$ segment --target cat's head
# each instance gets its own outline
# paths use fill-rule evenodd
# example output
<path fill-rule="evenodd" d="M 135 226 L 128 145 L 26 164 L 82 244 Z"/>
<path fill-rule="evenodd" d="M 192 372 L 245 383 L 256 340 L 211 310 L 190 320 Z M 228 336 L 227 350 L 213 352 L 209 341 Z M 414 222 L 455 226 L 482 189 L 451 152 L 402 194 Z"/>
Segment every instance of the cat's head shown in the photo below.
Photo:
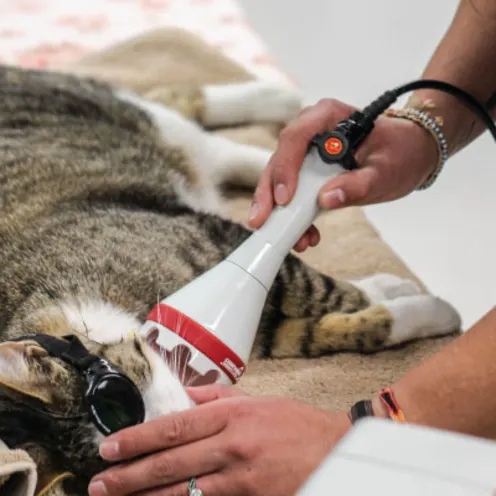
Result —
<path fill-rule="evenodd" d="M 0 344 L 0 388 L 30 405 L 35 403 L 43 409 L 58 415 L 68 415 L 83 414 L 86 407 L 84 400 L 87 385 L 80 371 L 65 361 L 55 357 L 34 340 L 27 337 L 14 341 L 8 341 Z M 123 371 L 134 383 L 142 394 L 145 406 L 146 422 L 161 415 L 189 408 L 192 404 L 179 380 L 167 365 L 145 340 L 134 333 L 115 343 L 101 344 L 83 338 L 85 347 L 93 354 L 105 359 Z"/>
<path fill-rule="evenodd" d="M 98 445 L 103 437 L 92 421 L 85 399 L 87 384 L 84 377 L 76 368 L 64 361 L 54 357 L 36 342 L 28 338 L 22 338 L 18 341 L 8 341 L 0 344 L 0 436 L 11 447 L 33 446 L 45 453 L 45 459 L 36 461 L 50 466 L 50 472 L 60 473 L 61 467 L 79 477 L 90 477 L 103 468 L 103 463 L 98 454 Z M 132 334 L 120 342 L 109 344 L 101 344 L 86 340 L 82 341 L 89 352 L 105 359 L 122 370 L 134 383 L 142 395 L 145 408 L 145 422 L 162 415 L 189 408 L 192 404 L 182 385 L 159 355 L 140 336 Z"/>

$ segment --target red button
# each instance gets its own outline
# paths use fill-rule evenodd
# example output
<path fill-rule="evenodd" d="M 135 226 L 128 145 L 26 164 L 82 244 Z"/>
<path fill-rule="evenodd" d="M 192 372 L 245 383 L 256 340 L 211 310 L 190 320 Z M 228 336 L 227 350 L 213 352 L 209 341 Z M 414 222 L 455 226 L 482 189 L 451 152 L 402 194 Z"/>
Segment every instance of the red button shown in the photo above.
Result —
<path fill-rule="evenodd" d="M 330 137 L 325 143 L 325 149 L 328 153 L 332 155 L 336 155 L 340 153 L 341 152 L 343 148 L 343 144 L 341 140 L 335 137 Z"/>

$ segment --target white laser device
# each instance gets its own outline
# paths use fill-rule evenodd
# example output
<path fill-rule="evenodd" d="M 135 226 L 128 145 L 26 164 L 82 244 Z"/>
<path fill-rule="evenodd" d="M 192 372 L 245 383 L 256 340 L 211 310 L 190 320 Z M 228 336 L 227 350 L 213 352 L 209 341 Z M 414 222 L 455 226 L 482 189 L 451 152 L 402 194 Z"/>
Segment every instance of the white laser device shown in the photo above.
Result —
<path fill-rule="evenodd" d="M 245 370 L 253 345 L 268 292 L 286 256 L 304 232 L 311 226 L 319 211 L 317 199 L 321 187 L 333 177 L 355 166 L 350 154 L 351 149 L 349 136 L 348 121 L 344 121 L 334 132 L 316 135 L 301 167 L 297 189 L 291 201 L 287 206 L 275 208 L 266 223 L 219 264 L 160 302 L 151 312 L 142 329 L 142 334 L 163 352 L 174 358 L 173 362 L 181 361 L 181 370 L 188 366 L 193 375 L 189 377 L 188 384 L 197 385 L 217 382 L 232 384 L 237 382 Z M 177 347 L 186 350 L 186 356 L 178 359 Z"/>

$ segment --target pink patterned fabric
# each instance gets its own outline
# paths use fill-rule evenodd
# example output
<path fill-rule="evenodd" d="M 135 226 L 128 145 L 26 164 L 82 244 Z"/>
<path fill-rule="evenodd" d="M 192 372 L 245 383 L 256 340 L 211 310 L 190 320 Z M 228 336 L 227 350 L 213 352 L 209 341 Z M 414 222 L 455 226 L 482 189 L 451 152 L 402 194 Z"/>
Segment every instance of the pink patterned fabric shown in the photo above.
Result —
<path fill-rule="evenodd" d="M 42 68 L 71 61 L 83 55 L 155 28 L 170 26 L 182 27 L 198 35 L 253 73 L 265 79 L 288 81 L 288 77 L 274 63 L 263 40 L 251 27 L 235 0 L 0 0 L 0 62 L 30 67 Z"/>

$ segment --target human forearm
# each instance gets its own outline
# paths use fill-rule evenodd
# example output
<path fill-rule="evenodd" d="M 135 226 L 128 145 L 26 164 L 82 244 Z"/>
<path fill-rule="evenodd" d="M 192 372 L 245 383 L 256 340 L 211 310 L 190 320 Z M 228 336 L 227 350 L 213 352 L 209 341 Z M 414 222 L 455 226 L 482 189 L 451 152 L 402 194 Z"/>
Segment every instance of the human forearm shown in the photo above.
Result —
<path fill-rule="evenodd" d="M 403 408 L 407 422 L 474 435 L 496 439 L 496 306 L 488 314 L 468 331 L 445 348 L 407 373 L 391 387 L 399 404 Z M 373 403 L 375 413 L 385 417 L 385 412 L 378 398 L 374 398 Z"/>
<path fill-rule="evenodd" d="M 441 41 L 422 75 L 423 79 L 437 79 L 451 83 L 469 92 L 481 102 L 486 102 L 496 90 L 496 2 L 492 0 L 462 0 L 450 27 Z M 424 100 L 431 99 L 437 107 L 431 113 L 442 117 L 444 121 L 443 129 L 448 141 L 449 151 L 451 156 L 477 138 L 484 130 L 484 126 L 474 114 L 452 96 L 433 90 L 423 90 L 415 93 L 412 98 Z"/>

